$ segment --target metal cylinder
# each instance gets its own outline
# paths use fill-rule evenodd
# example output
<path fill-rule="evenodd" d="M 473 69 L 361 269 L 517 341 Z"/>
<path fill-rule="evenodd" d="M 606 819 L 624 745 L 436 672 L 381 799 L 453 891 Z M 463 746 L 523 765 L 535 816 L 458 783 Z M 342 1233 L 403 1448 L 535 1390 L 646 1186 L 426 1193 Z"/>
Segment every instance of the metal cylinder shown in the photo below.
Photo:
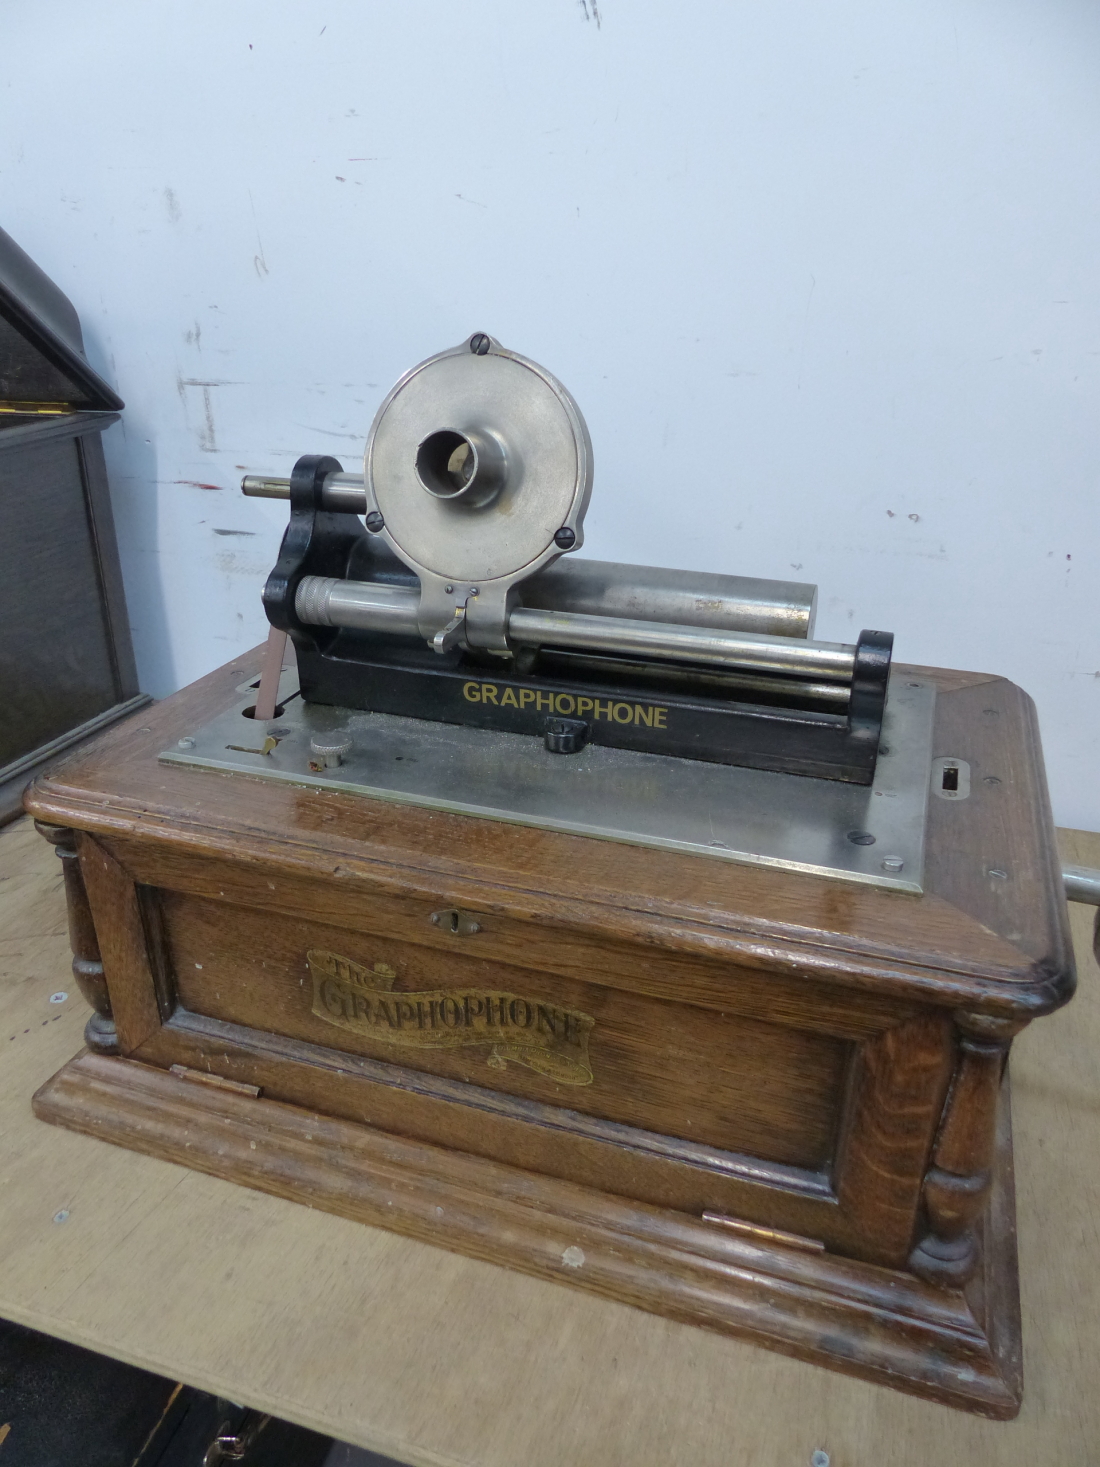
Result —
<path fill-rule="evenodd" d="M 565 556 L 519 585 L 520 598 L 524 607 L 649 622 L 673 623 L 695 627 L 805 639 L 813 635 L 818 587 L 809 584 L 623 564 Z"/>
<path fill-rule="evenodd" d="M 810 584 L 639 566 L 564 556 L 525 581 L 518 587 L 523 606 L 538 609 L 802 639 L 813 637 L 818 588 Z M 364 514 L 367 505 L 362 475 L 329 474 L 322 488 L 322 506 L 328 510 Z M 249 474 L 242 481 L 242 492 L 248 496 L 289 499 L 290 480 Z"/>
<path fill-rule="evenodd" d="M 504 485 L 507 477 L 506 455 L 501 445 L 489 432 L 467 428 L 462 434 L 452 429 L 440 429 L 429 434 L 418 446 L 416 458 L 416 474 L 423 488 L 435 498 L 482 507 L 492 502 Z"/>
<path fill-rule="evenodd" d="M 834 683 L 849 683 L 853 676 L 856 648 L 847 645 L 611 617 L 552 611 L 520 606 L 511 611 L 508 623 L 508 639 L 518 646 L 546 646 L 613 653 L 645 660 L 654 659 L 807 678 Z M 415 589 L 307 576 L 299 585 L 295 603 L 298 616 L 304 623 L 417 635 L 418 594 Z"/>

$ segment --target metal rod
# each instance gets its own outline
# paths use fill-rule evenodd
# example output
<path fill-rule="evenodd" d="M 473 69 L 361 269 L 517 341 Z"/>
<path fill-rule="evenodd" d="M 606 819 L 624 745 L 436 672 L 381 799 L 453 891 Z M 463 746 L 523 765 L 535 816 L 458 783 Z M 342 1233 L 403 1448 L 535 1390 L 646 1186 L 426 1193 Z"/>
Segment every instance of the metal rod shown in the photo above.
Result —
<path fill-rule="evenodd" d="M 796 676 L 837 683 L 850 682 L 854 673 L 855 647 L 671 624 L 517 607 L 509 614 L 508 639 L 521 646 L 550 646 L 607 652 L 649 660 L 654 659 Z M 304 623 L 417 635 L 419 596 L 415 589 L 328 578 L 306 577 L 300 582 L 296 598 L 296 612 Z"/>
<path fill-rule="evenodd" d="M 247 497 L 260 497 L 286 500 L 290 499 L 290 479 L 286 478 L 248 474 L 243 477 L 241 483 L 241 493 Z"/>
<path fill-rule="evenodd" d="M 815 677 L 827 681 L 850 682 L 854 673 L 855 650 L 852 646 L 672 624 L 518 607 L 510 614 L 508 637 L 521 645 L 578 648 L 615 653 L 621 655 L 751 669 L 755 671 Z"/>
<path fill-rule="evenodd" d="M 1100 906 L 1100 870 L 1077 865 L 1067 864 L 1062 867 L 1062 876 L 1067 901 Z"/>
<path fill-rule="evenodd" d="M 770 703 L 777 695 L 797 706 L 812 706 L 824 711 L 845 714 L 850 703 L 851 687 L 844 684 L 785 677 L 781 682 L 766 674 L 727 668 L 676 667 L 669 663 L 656 664 L 638 660 L 621 662 L 624 677 L 640 680 L 639 685 L 649 686 L 656 675 L 662 688 L 675 687 L 705 696 L 731 697 L 743 701 L 756 701 L 751 695 L 760 694 Z M 575 669 L 598 677 L 608 674 L 606 654 L 560 649 L 545 649 L 548 674 L 569 677 Z"/>
<path fill-rule="evenodd" d="M 366 510 L 366 495 L 362 475 L 335 473 L 327 476 L 322 487 L 322 507 L 331 511 L 364 514 Z M 246 496 L 290 500 L 290 478 L 255 475 L 244 475 L 241 484 L 242 493 Z"/>
<path fill-rule="evenodd" d="M 681 624 L 711 629 L 800 638 L 812 638 L 816 611 L 817 587 L 809 584 L 606 562 L 569 555 L 563 557 L 520 584 L 519 597 L 525 607 L 634 620 Z"/>
<path fill-rule="evenodd" d="M 764 635 L 806 639 L 813 636 L 818 588 L 811 584 L 640 566 L 565 556 L 526 580 L 520 587 L 520 601 L 529 608 Z M 365 514 L 366 498 L 362 475 L 329 474 L 322 485 L 321 502 L 326 510 Z M 247 474 L 241 482 L 245 496 L 289 499 L 290 479 Z"/>

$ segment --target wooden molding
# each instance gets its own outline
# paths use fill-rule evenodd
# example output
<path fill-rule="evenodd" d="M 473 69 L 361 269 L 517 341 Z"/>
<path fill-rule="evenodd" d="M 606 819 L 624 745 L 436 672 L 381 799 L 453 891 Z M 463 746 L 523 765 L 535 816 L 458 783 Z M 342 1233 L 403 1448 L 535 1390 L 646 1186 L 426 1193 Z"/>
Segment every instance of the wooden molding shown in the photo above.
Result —
<path fill-rule="evenodd" d="M 463 1254 L 578 1287 L 691 1324 L 766 1344 L 773 1349 L 997 1419 L 1013 1418 L 1020 1403 L 1018 1316 L 1013 1285 L 1011 1144 L 1006 1091 L 992 1188 L 1001 1219 L 987 1246 L 983 1318 L 976 1317 L 963 1292 L 926 1285 L 908 1274 L 769 1239 L 762 1231 L 735 1229 L 493 1162 L 219 1087 L 203 1085 L 135 1061 L 85 1053 L 70 1062 L 33 1097 L 40 1118 L 359 1221 L 403 1233 Z"/>

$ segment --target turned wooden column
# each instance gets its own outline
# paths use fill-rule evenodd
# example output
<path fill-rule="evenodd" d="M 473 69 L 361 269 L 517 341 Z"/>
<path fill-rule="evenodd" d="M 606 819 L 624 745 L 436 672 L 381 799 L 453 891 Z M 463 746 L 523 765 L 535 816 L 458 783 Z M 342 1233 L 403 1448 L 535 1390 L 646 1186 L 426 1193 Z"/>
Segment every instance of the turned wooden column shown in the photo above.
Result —
<path fill-rule="evenodd" d="M 1024 1022 L 977 1014 L 955 1013 L 958 1047 L 956 1064 L 922 1191 L 923 1220 L 926 1230 L 910 1256 L 909 1267 L 926 1281 L 959 1289 L 969 1280 L 978 1264 L 979 1250 L 974 1226 L 985 1207 L 991 1190 L 999 1097 L 1004 1067 L 1013 1036 L 1024 1026 Z"/>
<path fill-rule="evenodd" d="M 93 920 L 76 848 L 76 834 L 72 829 L 48 825 L 35 820 L 35 828 L 53 845 L 62 865 L 66 895 L 70 943 L 73 954 L 72 971 L 80 991 L 93 1010 L 83 1033 L 88 1049 L 107 1054 L 119 1053 L 119 1045 Z"/>

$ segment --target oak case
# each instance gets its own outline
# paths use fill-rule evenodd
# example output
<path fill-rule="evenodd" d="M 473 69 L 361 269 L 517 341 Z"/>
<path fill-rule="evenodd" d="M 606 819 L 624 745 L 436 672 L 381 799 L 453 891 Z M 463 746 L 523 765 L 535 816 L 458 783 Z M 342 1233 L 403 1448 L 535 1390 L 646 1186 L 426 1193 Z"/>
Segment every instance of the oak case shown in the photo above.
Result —
<path fill-rule="evenodd" d="M 1006 1055 L 1015 1032 L 1072 994 L 1073 967 L 1033 709 L 1005 680 L 920 670 L 939 686 L 934 754 L 968 760 L 972 793 L 967 801 L 931 800 L 924 896 L 480 820 L 345 794 L 159 765 L 157 752 L 224 707 L 259 656 L 232 663 L 115 731 L 32 786 L 27 803 L 64 862 L 77 976 L 94 1009 L 88 1048 L 34 1098 L 41 1117 L 259 1187 L 997 1417 L 1016 1414 L 1021 1384 Z"/>

